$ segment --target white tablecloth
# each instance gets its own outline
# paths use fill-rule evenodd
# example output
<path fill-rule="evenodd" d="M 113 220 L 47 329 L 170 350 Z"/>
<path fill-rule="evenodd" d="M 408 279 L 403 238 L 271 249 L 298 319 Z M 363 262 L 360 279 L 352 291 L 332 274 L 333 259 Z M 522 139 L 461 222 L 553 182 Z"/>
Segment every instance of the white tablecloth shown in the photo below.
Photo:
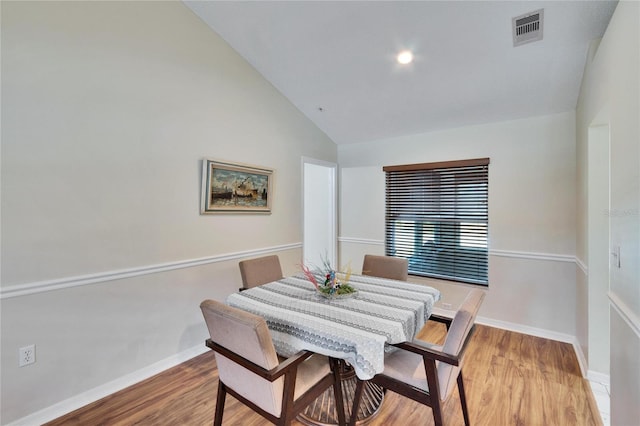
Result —
<path fill-rule="evenodd" d="M 384 355 L 387 345 L 412 340 L 425 323 L 431 313 L 434 304 L 441 296 L 437 289 L 423 285 L 366 276 L 352 275 L 349 282 L 358 292 L 354 297 L 343 299 L 327 299 L 317 294 L 313 285 L 301 274 L 237 293 L 228 297 L 227 304 L 264 317 L 271 332 L 276 349 L 282 356 L 289 356 L 303 349 L 345 360 L 351 364 L 360 379 L 366 380 L 381 372 L 384 366 Z"/>

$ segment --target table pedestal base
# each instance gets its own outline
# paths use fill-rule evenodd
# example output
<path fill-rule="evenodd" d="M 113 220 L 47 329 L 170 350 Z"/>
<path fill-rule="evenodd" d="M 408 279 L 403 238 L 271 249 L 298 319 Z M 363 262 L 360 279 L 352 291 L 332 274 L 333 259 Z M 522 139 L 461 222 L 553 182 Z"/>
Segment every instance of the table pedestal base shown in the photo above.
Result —
<path fill-rule="evenodd" d="M 333 387 L 329 387 L 326 391 L 310 404 L 301 414 L 297 416 L 297 420 L 307 425 L 314 426 L 321 426 L 338 425 L 338 418 L 335 403 Z M 384 399 L 384 389 L 377 385 L 368 381 L 364 383 L 363 392 L 358 411 L 356 425 L 363 425 L 367 423 L 377 415 Z M 341 361 L 341 375 L 343 399 L 346 413 L 345 414 L 347 422 L 350 421 L 357 380 L 355 373 L 351 367 L 345 365 Z"/>

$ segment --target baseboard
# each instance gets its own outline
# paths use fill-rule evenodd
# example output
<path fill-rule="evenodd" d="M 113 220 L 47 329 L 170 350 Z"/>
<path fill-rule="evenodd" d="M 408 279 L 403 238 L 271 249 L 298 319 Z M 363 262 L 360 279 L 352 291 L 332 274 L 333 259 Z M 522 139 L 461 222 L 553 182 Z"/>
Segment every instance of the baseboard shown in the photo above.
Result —
<path fill-rule="evenodd" d="M 572 345 L 578 361 L 579 366 L 581 371 L 582 377 L 587 377 L 587 362 L 576 337 L 571 335 L 523 325 L 484 317 L 477 317 L 476 322 L 480 324 L 511 331 L 529 335 L 567 343 Z"/>
<path fill-rule="evenodd" d="M 477 317 L 476 322 L 485 325 L 525 334 L 563 342 L 573 344 L 576 339 L 571 335 L 533 327 L 523 325 L 509 322 L 482 317 Z"/>
<path fill-rule="evenodd" d="M 583 351 L 581 346 L 576 338 L 573 344 L 574 351 L 576 355 L 580 368 L 583 378 L 588 378 L 589 371 L 588 370 L 588 362 L 586 357 Z"/>
<path fill-rule="evenodd" d="M 31 426 L 37 424 L 43 424 L 87 405 L 144 380 L 195 357 L 210 350 L 202 344 L 191 348 L 141 369 L 83 393 L 75 396 L 8 424 L 5 426 Z"/>
<path fill-rule="evenodd" d="M 586 378 L 590 381 L 596 382 L 607 386 L 610 386 L 610 375 L 605 374 L 588 370 Z"/>
<path fill-rule="evenodd" d="M 115 380 L 63 401 L 8 424 L 7 426 L 30 426 L 36 424 L 43 424 L 128 387 L 153 376 L 179 364 L 204 353 L 208 350 L 204 345 L 199 345 L 182 352 Z M 477 316 L 476 323 L 502 329 L 572 344 L 577 356 L 583 376 L 590 380 L 609 385 L 609 376 L 592 371 L 586 372 L 586 360 L 574 336 L 508 322 Z M 443 309 L 441 313 L 445 314 L 455 312 Z"/>

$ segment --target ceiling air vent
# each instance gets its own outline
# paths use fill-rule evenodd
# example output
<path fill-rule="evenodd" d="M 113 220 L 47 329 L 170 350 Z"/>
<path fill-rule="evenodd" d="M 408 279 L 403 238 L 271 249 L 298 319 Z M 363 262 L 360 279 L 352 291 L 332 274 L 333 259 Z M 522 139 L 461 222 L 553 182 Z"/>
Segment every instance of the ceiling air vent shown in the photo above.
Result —
<path fill-rule="evenodd" d="M 543 36 L 543 24 L 544 12 L 543 8 L 538 10 L 512 18 L 513 41 L 514 47 L 527 43 L 542 40 Z"/>

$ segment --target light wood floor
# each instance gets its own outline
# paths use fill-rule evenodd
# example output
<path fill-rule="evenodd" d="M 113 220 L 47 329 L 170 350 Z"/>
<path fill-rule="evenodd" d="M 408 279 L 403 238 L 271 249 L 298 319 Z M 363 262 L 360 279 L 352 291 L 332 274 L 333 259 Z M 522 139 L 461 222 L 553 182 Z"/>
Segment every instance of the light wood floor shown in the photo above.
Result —
<path fill-rule="evenodd" d="M 468 350 L 463 371 L 471 421 L 472 425 L 503 426 L 543 425 L 548 426 L 600 425 L 601 421 L 588 382 L 582 378 L 572 345 L 484 326 L 477 325 Z M 212 353 L 209 352 L 137 384 L 48 423 L 47 426 L 64 425 L 210 425 L 213 419 L 217 384 L 217 371 Z M 373 426 L 392 425 L 434 425 L 431 409 L 387 391 L 380 414 L 368 424 Z M 228 395 L 223 424 L 248 426 L 270 424 Z M 445 425 L 464 425 L 458 395 L 455 391 L 444 407 Z M 419 335 L 421 339 L 437 343 L 442 341 L 445 332 L 442 324 L 429 322 Z M 294 422 L 294 426 L 299 426 L 303 423 Z"/>

